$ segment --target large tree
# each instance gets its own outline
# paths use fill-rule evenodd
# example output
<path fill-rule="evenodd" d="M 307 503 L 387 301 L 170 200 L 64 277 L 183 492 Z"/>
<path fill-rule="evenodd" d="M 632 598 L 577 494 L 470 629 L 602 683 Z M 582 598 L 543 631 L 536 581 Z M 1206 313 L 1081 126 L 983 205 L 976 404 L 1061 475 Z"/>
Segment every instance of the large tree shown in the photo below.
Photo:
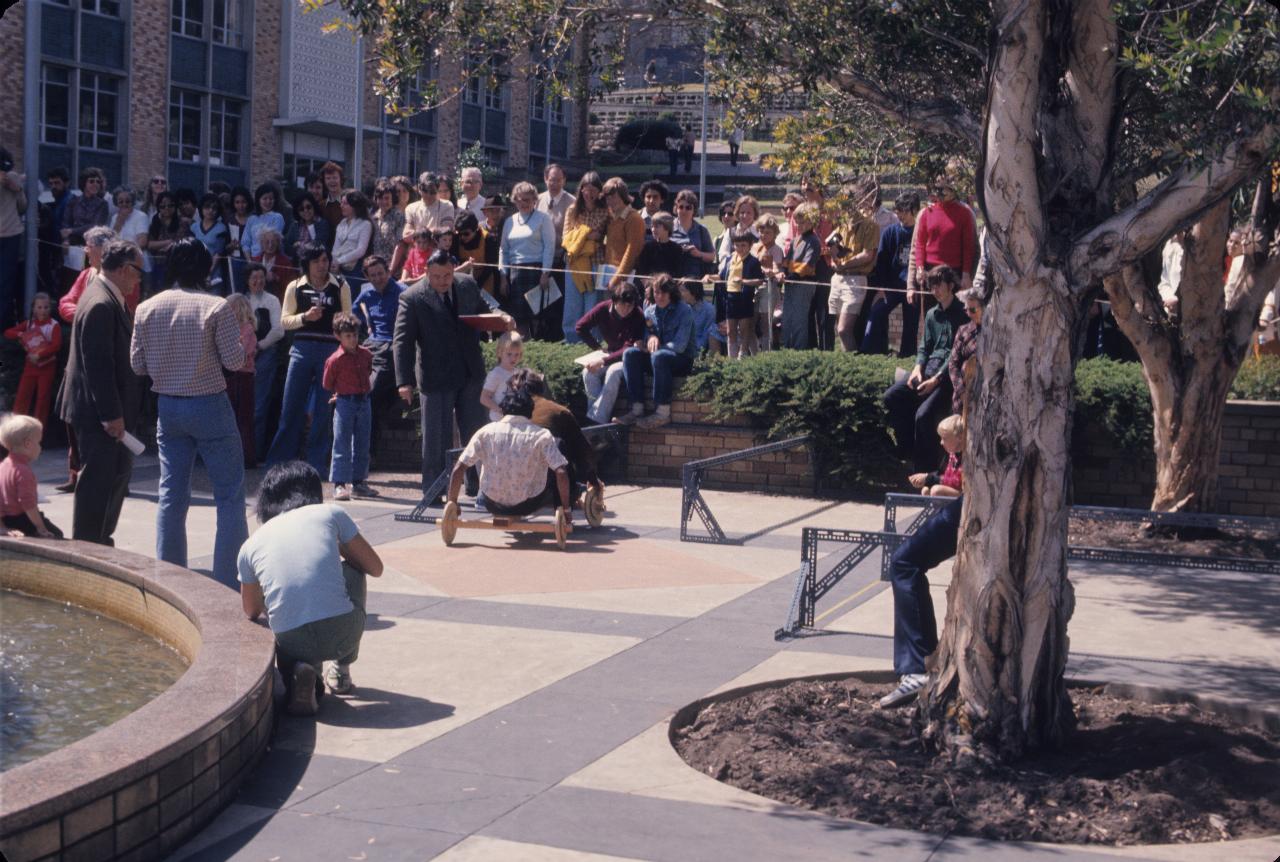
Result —
<path fill-rule="evenodd" d="M 1064 679 L 1073 595 L 1065 565 L 1073 372 L 1087 310 L 1106 279 L 1132 285 L 1135 268 L 1177 228 L 1210 221 L 1237 189 L 1261 177 L 1278 144 L 1275 11 L 1243 0 L 1187 0 L 1168 12 L 1103 0 L 931 0 L 694 0 L 679 7 L 704 11 L 714 53 L 739 95 L 768 94 L 777 81 L 794 82 L 837 111 L 852 104 L 918 133 L 961 139 L 977 154 L 976 190 L 989 232 L 994 290 L 985 317 L 972 402 L 961 537 L 933 681 L 920 701 L 924 733 L 956 757 L 1005 758 L 1061 741 L 1074 721 Z M 550 21 L 608 23 L 638 13 L 635 5 L 607 4 L 573 7 L 555 0 L 476 3 L 488 21 L 520 21 L 504 38 L 556 32 Z M 343 0 L 386 50 L 405 41 L 403 32 L 380 28 L 384 15 L 416 22 L 420 32 L 472 17 L 467 5 L 422 0 Z M 1160 144 L 1158 106 L 1226 79 L 1216 111 L 1184 119 Z M 1258 207 L 1260 236 L 1242 270 L 1244 284 L 1254 284 L 1273 267 L 1275 215 L 1266 203 Z M 1215 53 L 1232 16 L 1261 31 L 1260 54 L 1232 66 Z M 1149 289 L 1131 288 L 1132 305 L 1149 309 Z M 1200 280 L 1183 282 L 1182 306 L 1191 305 L 1188 291 L 1206 292 Z M 1159 182 L 1135 199 L 1138 181 L 1153 174 Z M 1141 31 L 1135 21 L 1151 13 L 1154 30 Z M 1245 302 L 1223 313 L 1247 318 Z"/>

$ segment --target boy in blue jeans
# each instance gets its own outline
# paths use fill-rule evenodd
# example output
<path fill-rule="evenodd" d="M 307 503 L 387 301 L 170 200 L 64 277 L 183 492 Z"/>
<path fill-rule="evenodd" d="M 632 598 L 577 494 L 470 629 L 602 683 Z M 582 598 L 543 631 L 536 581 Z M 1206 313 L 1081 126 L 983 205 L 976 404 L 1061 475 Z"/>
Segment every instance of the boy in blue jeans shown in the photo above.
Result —
<path fill-rule="evenodd" d="M 379 494 L 367 485 L 369 462 L 371 418 L 370 383 L 373 361 L 372 353 L 359 343 L 360 321 L 348 311 L 334 315 L 332 327 L 340 346 L 324 363 L 322 387 L 333 394 L 329 402 L 334 405 L 333 428 L 333 443 L 330 478 L 334 485 L 334 500 L 349 500 L 352 496 L 373 497 Z"/>

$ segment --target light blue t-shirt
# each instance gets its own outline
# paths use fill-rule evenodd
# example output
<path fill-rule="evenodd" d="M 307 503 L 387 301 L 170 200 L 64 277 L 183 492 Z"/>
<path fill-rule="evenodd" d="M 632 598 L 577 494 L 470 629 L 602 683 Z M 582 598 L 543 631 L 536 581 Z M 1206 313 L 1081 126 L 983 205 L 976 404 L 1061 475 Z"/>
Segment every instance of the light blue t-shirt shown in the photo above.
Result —
<path fill-rule="evenodd" d="M 286 632 L 312 622 L 345 614 L 354 609 L 347 595 L 338 545 L 355 539 L 359 531 L 351 517 L 339 506 L 332 504 L 316 504 L 301 507 L 273 518 L 256 531 L 241 547 L 238 558 L 239 582 L 261 585 L 273 633 Z"/>

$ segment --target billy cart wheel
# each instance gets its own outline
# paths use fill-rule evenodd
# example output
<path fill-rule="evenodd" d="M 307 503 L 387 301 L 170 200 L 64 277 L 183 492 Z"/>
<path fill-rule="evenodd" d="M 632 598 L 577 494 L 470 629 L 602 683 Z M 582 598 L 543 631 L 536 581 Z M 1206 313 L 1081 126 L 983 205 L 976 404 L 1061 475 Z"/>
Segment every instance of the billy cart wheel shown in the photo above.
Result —
<path fill-rule="evenodd" d="M 446 504 L 440 524 L 441 537 L 446 546 L 451 546 L 456 535 L 460 518 L 460 510 L 458 504 L 452 500 Z"/>
<path fill-rule="evenodd" d="M 594 528 L 599 527 L 603 521 L 605 508 L 602 489 L 592 484 L 587 489 L 583 499 L 583 511 L 588 524 Z"/>
<path fill-rule="evenodd" d="M 567 536 L 571 529 L 568 518 L 563 507 L 556 508 L 555 523 L 555 536 L 557 545 L 559 549 L 564 550 L 566 547 Z"/>

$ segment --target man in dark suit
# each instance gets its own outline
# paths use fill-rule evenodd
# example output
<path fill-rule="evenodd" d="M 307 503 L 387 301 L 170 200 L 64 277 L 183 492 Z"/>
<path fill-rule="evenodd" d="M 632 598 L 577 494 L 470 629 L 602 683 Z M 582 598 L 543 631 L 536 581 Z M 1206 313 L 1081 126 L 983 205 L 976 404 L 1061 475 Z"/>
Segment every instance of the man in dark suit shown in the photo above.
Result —
<path fill-rule="evenodd" d="M 479 400 L 485 373 L 478 332 L 459 320 L 459 316 L 487 313 L 488 309 L 472 276 L 455 274 L 453 258 L 448 252 L 438 251 L 428 259 L 427 279 L 405 290 L 400 296 L 393 339 L 395 373 L 400 397 L 411 406 L 415 381 L 419 389 L 423 445 L 423 493 L 444 468 L 445 452 L 452 442 L 455 414 L 463 445 L 487 420 L 487 412 Z M 514 328 L 514 320 L 507 318 L 508 328 Z"/>
<path fill-rule="evenodd" d="M 141 380 L 131 370 L 129 353 L 133 322 L 126 302 L 140 290 L 143 257 L 134 242 L 113 239 L 104 251 L 100 276 L 92 280 L 79 301 L 72 328 L 70 354 L 56 404 L 57 415 L 74 428 L 82 465 L 74 495 L 73 530 L 74 539 L 110 545 L 130 479 L 134 455 L 121 442 L 126 431 L 136 430 L 142 391 Z"/>

